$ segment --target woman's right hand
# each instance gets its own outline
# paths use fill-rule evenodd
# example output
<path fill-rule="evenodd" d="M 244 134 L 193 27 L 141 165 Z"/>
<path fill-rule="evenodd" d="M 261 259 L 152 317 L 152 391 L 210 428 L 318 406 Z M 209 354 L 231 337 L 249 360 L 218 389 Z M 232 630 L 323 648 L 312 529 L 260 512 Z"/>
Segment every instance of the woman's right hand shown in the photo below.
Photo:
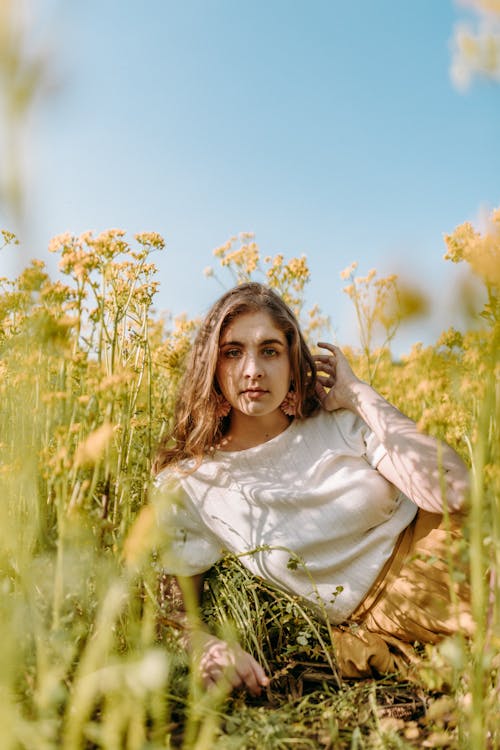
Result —
<path fill-rule="evenodd" d="M 222 680 L 226 680 L 232 689 L 244 686 L 254 696 L 260 695 L 261 689 L 269 684 L 269 680 L 260 664 L 247 652 L 242 649 L 238 644 L 232 645 L 212 635 L 206 633 L 198 634 L 197 643 L 200 655 L 198 666 L 203 683 L 206 688 L 216 685 Z"/>

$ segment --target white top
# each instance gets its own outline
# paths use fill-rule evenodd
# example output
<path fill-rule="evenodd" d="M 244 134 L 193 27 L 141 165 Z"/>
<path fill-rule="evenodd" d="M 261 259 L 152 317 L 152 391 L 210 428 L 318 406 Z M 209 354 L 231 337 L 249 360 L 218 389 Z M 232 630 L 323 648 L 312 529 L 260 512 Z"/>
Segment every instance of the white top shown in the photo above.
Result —
<path fill-rule="evenodd" d="M 161 526 L 168 529 L 170 542 L 165 560 L 166 571 L 175 575 L 194 575 L 206 571 L 227 551 L 241 555 L 241 561 L 251 572 L 321 607 L 333 624 L 346 620 L 365 597 L 392 551 L 400 533 L 414 518 L 418 507 L 403 495 L 375 469 L 387 451 L 361 419 L 348 410 L 322 411 L 309 419 L 293 421 L 286 430 L 271 440 L 252 448 L 235 452 L 216 451 L 196 468 L 194 460 L 183 465 L 184 473 L 167 466 L 156 478 L 153 501 L 157 504 Z M 344 587 L 340 593 L 334 594 L 338 586 Z"/>

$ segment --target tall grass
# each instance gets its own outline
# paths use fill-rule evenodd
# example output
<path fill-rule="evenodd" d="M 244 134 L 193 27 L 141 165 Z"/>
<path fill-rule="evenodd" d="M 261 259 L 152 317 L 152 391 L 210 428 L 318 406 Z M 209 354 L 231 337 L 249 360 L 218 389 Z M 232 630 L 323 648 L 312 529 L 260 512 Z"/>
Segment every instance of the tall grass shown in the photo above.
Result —
<path fill-rule="evenodd" d="M 376 348 L 367 333 L 360 351 L 349 351 L 357 370 L 425 429 L 452 443 L 472 467 L 470 513 L 464 531 L 469 545 L 461 552 L 470 565 L 476 634 L 470 643 L 454 639 L 421 653 L 420 667 L 411 684 L 397 678 L 348 684 L 338 678 L 329 628 L 298 601 L 253 578 L 237 559 L 225 558 L 210 577 L 201 612 L 210 626 L 227 638 L 236 638 L 262 662 L 272 682 L 262 699 L 221 691 L 204 692 L 178 643 L 160 587 L 162 542 L 152 515 L 146 510 L 153 447 L 169 427 L 175 390 L 197 321 L 161 319 L 152 308 L 158 283 L 152 253 L 163 251 L 163 239 L 155 234 L 140 234 L 130 244 L 122 231 L 111 230 L 100 235 L 62 236 L 53 241 L 52 250 L 60 255 L 61 278 L 52 281 L 41 262 L 35 261 L 16 279 L 0 279 L 0 639 L 0 714 L 3 748 L 103 748 L 358 747 L 407 747 L 423 741 L 454 747 L 499 747 L 500 739 L 498 666 L 500 637 L 498 572 L 500 563 L 498 431 L 498 286 L 489 282 L 483 329 L 445 332 L 433 348 L 416 345 L 404 360 L 394 363 L 387 345 Z M 303 291 L 309 275 L 305 259 L 261 258 L 253 238 L 244 234 L 236 250 L 234 238 L 215 254 L 240 279 L 260 272 L 301 314 L 311 335 L 327 322 L 318 309 L 303 312 Z M 370 309 L 371 279 L 358 281 L 351 275 L 351 295 L 367 319 L 386 323 L 390 341 L 401 314 L 379 310 L 391 301 L 385 292 L 396 287 L 393 279 L 372 289 L 378 312 Z M 453 695 L 453 705 L 442 701 L 446 694 Z M 3 232 L 7 245 L 15 239 Z"/>

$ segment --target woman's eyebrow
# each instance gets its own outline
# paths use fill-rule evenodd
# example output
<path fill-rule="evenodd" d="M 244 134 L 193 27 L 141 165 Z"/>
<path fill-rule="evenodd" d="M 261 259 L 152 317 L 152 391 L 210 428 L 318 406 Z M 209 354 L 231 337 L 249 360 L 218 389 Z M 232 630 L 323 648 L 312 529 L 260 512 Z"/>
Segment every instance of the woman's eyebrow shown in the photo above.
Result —
<path fill-rule="evenodd" d="M 259 343 L 261 343 L 261 345 L 271 345 L 277 344 L 282 346 L 286 346 L 286 342 L 280 339 L 266 339 Z"/>
<path fill-rule="evenodd" d="M 274 345 L 286 346 L 286 342 L 280 339 L 269 338 L 271 339 L 265 339 L 257 343 L 259 346 Z M 230 340 L 228 341 L 224 341 L 220 343 L 220 347 L 235 346 L 244 347 L 245 345 L 244 343 L 236 340 Z"/>
<path fill-rule="evenodd" d="M 220 342 L 220 347 L 229 346 L 239 346 L 241 347 L 245 345 L 241 342 L 234 340 L 227 340 L 229 341 L 224 341 Z"/>

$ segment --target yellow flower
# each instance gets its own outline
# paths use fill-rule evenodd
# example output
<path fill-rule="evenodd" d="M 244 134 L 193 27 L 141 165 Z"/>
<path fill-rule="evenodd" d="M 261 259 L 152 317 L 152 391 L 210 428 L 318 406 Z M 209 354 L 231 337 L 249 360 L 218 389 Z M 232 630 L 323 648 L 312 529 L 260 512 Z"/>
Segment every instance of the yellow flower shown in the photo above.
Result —
<path fill-rule="evenodd" d="M 165 241 L 163 237 L 158 233 L 154 232 L 143 232 L 135 235 L 135 239 L 142 245 L 149 245 L 155 249 L 160 250 L 165 247 Z"/>
<path fill-rule="evenodd" d="M 155 540 L 157 525 L 157 521 L 155 507 L 148 505 L 142 508 L 129 531 L 124 544 L 123 553 L 126 563 L 133 566 L 140 562 L 144 555 L 150 552 Z"/>
<path fill-rule="evenodd" d="M 340 273 L 340 279 L 345 280 L 349 279 L 354 272 L 357 268 L 358 266 L 358 262 L 354 261 Z"/>
<path fill-rule="evenodd" d="M 89 464 L 96 464 L 110 443 L 114 430 L 113 426 L 109 423 L 104 423 L 90 434 L 83 442 L 78 445 L 75 455 L 75 463 L 77 466 Z"/>
<path fill-rule="evenodd" d="M 49 252 L 57 252 L 61 249 L 65 247 L 71 246 L 73 244 L 74 238 L 70 232 L 66 232 L 55 236 L 50 240 L 48 247 Z"/>
<path fill-rule="evenodd" d="M 4 241 L 4 246 L 9 244 L 12 243 L 18 245 L 19 241 L 14 233 L 11 232 L 6 230 L 1 230 L 0 232 Z"/>
<path fill-rule="evenodd" d="M 486 230 L 483 234 L 476 232 L 469 222 L 462 224 L 450 235 L 445 235 L 445 240 L 447 251 L 444 257 L 454 262 L 465 260 L 476 274 L 482 278 L 485 283 L 491 286 L 500 286 L 500 208 L 494 210 L 489 218 Z"/>

